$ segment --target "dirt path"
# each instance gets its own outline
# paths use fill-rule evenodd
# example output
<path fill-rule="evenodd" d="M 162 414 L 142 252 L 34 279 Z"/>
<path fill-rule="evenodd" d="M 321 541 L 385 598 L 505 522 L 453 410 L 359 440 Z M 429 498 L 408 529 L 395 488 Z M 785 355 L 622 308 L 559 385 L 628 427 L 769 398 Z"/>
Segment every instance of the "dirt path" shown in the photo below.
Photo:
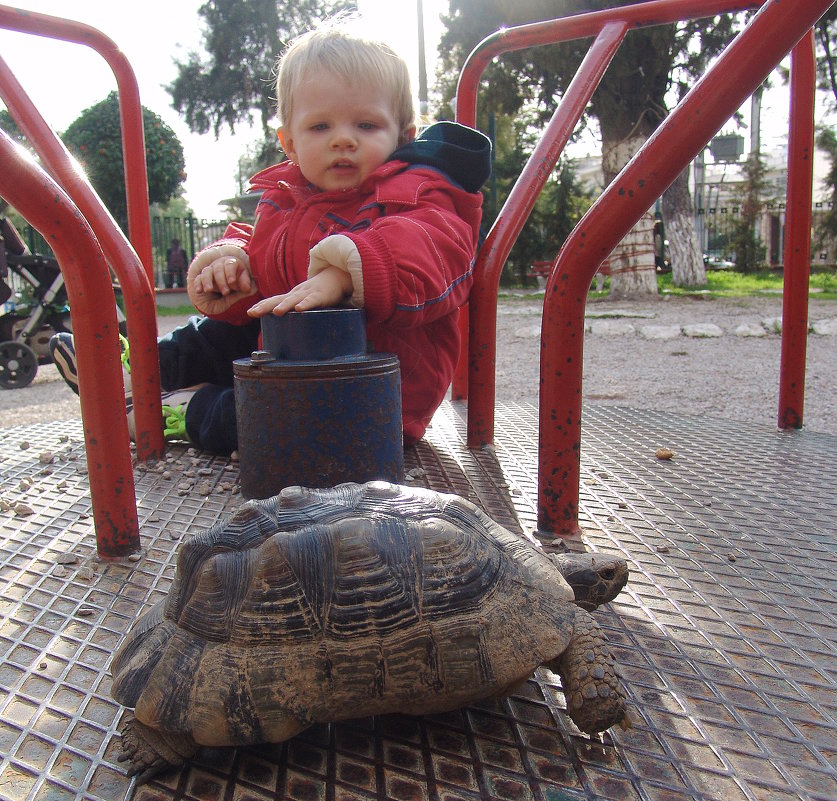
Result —
<path fill-rule="evenodd" d="M 584 348 L 584 398 L 586 402 L 714 416 L 771 426 L 776 426 L 781 338 L 778 333 L 766 333 L 761 337 L 736 335 L 735 330 L 747 323 L 755 332 L 764 320 L 781 317 L 781 296 L 769 296 L 743 299 L 704 300 L 668 298 L 639 303 L 592 302 L 588 306 L 588 328 Z M 539 334 L 543 302 L 531 295 L 520 294 L 500 301 L 498 321 L 497 400 L 537 402 L 539 359 Z M 0 429 L 42 421 L 78 418 L 78 398 L 65 386 L 52 365 L 43 365 L 34 383 L 22 390 L 0 390 Z M 811 334 L 808 339 L 805 409 L 806 429 L 837 434 L 837 336 Z M 837 302 L 811 299 L 809 315 L 811 322 L 837 319 Z M 684 335 L 681 328 L 696 323 L 718 326 L 722 336 L 697 338 Z M 161 317 L 160 329 L 163 333 L 181 322 L 183 318 Z M 646 334 L 675 335 L 667 339 L 647 339 L 642 332 Z"/>

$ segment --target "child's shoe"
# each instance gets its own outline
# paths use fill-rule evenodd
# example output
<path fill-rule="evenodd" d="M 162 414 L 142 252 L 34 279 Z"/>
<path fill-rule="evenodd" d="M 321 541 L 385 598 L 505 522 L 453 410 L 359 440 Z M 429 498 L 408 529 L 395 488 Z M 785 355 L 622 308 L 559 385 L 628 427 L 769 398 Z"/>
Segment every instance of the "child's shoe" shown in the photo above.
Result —
<path fill-rule="evenodd" d="M 74 393 L 78 394 L 78 376 L 73 334 L 62 332 L 53 335 L 49 342 L 49 350 L 54 363 L 59 373 Z M 121 349 L 121 357 L 123 372 L 123 380 L 127 399 L 131 394 L 130 357 L 128 340 L 120 334 L 119 338 Z"/>
<path fill-rule="evenodd" d="M 162 393 L 162 424 L 165 441 L 190 441 L 186 431 L 186 411 L 190 401 L 195 394 L 205 383 L 191 387 Z M 131 442 L 136 440 L 136 430 L 133 407 L 129 399 L 127 418 Z"/>

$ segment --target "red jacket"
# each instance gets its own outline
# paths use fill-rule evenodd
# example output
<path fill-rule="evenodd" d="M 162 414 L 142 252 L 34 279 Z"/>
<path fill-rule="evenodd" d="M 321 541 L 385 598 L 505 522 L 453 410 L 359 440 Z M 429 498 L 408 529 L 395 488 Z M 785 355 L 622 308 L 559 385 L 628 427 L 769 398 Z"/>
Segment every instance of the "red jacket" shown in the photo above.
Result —
<path fill-rule="evenodd" d="M 481 216 L 481 193 L 462 190 L 437 169 L 388 160 L 355 189 L 322 193 L 309 185 L 295 164 L 285 162 L 258 173 L 251 181 L 252 189 L 263 190 L 254 225 L 231 223 L 220 243 L 239 244 L 248 254 L 259 294 L 239 302 L 217 318 L 236 324 L 252 322 L 245 310 L 259 299 L 286 292 L 308 277 L 309 250 L 326 236 L 339 233 L 352 238 L 362 259 L 363 291 L 369 349 L 398 355 L 400 361 L 404 442 L 409 445 L 420 439 L 448 389 L 459 354 L 458 308 L 468 299 Z"/>

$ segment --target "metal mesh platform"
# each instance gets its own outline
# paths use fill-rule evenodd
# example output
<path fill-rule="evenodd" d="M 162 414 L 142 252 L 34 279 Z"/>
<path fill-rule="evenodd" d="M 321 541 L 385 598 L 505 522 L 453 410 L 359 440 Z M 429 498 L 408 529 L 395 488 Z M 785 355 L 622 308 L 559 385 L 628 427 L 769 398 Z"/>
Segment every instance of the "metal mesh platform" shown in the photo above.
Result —
<path fill-rule="evenodd" d="M 616 602 L 596 613 L 624 670 L 635 728 L 590 740 L 567 719 L 559 680 L 543 669 L 509 699 L 429 718 L 378 717 L 313 728 L 287 743 L 244 749 L 203 749 L 197 759 L 135 791 L 144 801 L 300 799 L 649 799 L 719 801 L 837 798 L 837 508 L 837 437 L 749 428 L 716 420 L 593 406 L 585 408 L 582 451 L 581 540 L 571 547 L 622 553 L 630 562 L 631 580 Z M 0 657 L 0 799 L 11 801 L 113 800 L 127 798 L 132 786 L 118 760 L 118 733 L 125 710 L 109 698 L 111 652 L 139 613 L 166 592 L 173 577 L 178 542 L 184 535 L 215 523 L 239 504 L 235 464 L 174 447 L 166 463 L 136 470 L 143 552 L 139 560 L 107 565 L 96 559 L 80 422 L 6 429 L 0 447 Z M 425 440 L 407 455 L 414 482 L 469 497 L 506 527 L 532 529 L 535 519 L 537 414 L 533 407 L 500 407 L 495 449 L 471 453 L 464 446 L 463 409 L 446 403 Z M 665 445 L 676 453 L 669 462 L 655 459 L 655 448 Z"/>

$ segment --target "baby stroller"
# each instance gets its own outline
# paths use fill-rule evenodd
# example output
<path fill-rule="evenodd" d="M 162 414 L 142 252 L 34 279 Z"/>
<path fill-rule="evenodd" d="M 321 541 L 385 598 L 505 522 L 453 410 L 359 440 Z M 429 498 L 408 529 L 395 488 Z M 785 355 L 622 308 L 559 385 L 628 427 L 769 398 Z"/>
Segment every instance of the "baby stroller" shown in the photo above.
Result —
<path fill-rule="evenodd" d="M 19 233 L 8 219 L 0 217 L 0 240 L 3 246 L 0 250 L 0 302 L 2 309 L 0 316 L 0 387 L 7 389 L 23 388 L 34 380 L 39 364 L 50 363 L 49 341 L 54 333 L 72 331 L 67 294 L 62 273 L 55 258 L 30 253 Z M 124 316 L 117 306 L 120 328 L 124 329 Z"/>
<path fill-rule="evenodd" d="M 0 253 L 0 300 L 3 304 L 3 313 L 0 317 L 0 386 L 9 389 L 26 387 L 35 377 L 39 364 L 51 361 L 48 345 L 50 337 L 57 332 L 71 330 L 68 300 L 63 278 L 57 262 L 54 258 L 31 254 L 12 223 L 7 218 L 0 218 L 0 237 L 3 247 Z"/>

